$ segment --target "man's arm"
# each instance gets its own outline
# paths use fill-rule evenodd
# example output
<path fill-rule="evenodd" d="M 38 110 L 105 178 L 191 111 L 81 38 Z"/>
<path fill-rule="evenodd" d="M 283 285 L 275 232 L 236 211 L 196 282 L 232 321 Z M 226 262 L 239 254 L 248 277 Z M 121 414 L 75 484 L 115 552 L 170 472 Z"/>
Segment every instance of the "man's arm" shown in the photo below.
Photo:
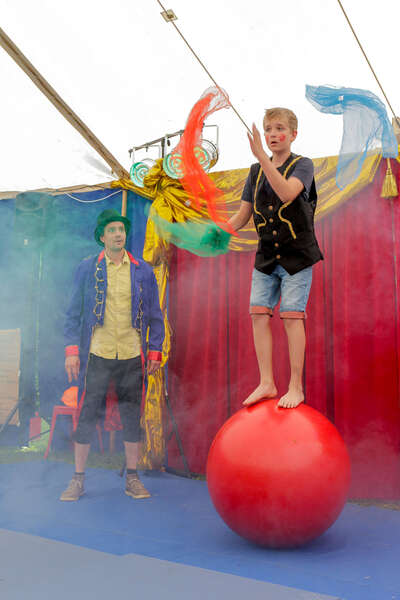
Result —
<path fill-rule="evenodd" d="M 69 383 L 78 378 L 80 368 L 79 349 L 82 313 L 83 309 L 83 276 L 80 264 L 76 272 L 72 287 L 72 291 L 66 313 L 66 318 L 64 327 L 65 349 L 65 367 Z"/>
<path fill-rule="evenodd" d="M 69 356 L 66 356 L 65 361 L 65 368 L 68 378 L 68 382 L 71 383 L 73 379 L 78 379 L 80 367 L 80 362 L 79 355 L 73 355 Z"/>
<path fill-rule="evenodd" d="M 162 357 L 162 346 L 165 334 L 164 320 L 160 306 L 157 282 L 153 272 L 151 269 L 149 280 L 150 313 L 149 320 L 149 349 L 147 359 L 147 370 L 149 375 L 154 374 L 161 365 Z"/>

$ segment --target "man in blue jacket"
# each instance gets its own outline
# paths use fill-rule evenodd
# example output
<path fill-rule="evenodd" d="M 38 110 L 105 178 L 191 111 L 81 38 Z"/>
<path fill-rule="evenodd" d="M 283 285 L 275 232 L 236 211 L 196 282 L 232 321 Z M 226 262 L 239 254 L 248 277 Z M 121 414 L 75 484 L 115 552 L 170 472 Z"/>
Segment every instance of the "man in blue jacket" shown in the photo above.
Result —
<path fill-rule="evenodd" d="M 83 397 L 78 425 L 74 435 L 75 447 L 75 474 L 60 499 L 64 501 L 77 501 L 84 493 L 84 471 L 90 448 L 90 443 L 111 378 L 115 382 L 122 425 L 127 471 L 125 494 L 135 498 L 146 498 L 150 496 L 136 473 L 140 438 L 140 414 L 145 366 L 148 374 L 153 374 L 160 367 L 164 334 L 164 324 L 159 302 L 157 283 L 152 268 L 142 260 L 135 259 L 124 247 L 130 228 L 130 221 L 112 209 L 106 209 L 99 215 L 94 236 L 98 244 L 104 247 L 100 255 L 83 259 L 76 272 L 64 328 L 66 347 L 65 366 L 69 381 L 78 379 L 79 399 Z"/>

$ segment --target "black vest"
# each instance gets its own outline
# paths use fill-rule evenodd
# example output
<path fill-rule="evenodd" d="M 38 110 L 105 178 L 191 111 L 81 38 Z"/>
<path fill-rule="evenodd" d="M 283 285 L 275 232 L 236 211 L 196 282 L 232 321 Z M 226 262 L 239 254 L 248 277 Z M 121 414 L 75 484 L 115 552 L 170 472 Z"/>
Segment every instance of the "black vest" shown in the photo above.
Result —
<path fill-rule="evenodd" d="M 304 189 L 292 202 L 284 204 L 268 184 L 268 190 L 265 189 L 266 178 L 258 162 L 250 167 L 250 177 L 253 200 L 253 218 L 259 237 L 259 242 L 255 260 L 255 269 L 270 275 L 278 263 L 291 275 L 295 274 L 305 268 L 314 264 L 323 258 L 316 239 L 314 229 L 314 216 L 317 200 L 316 188 L 314 178 L 309 195 Z M 285 163 L 277 169 L 285 178 L 289 178 L 294 169 L 295 163 L 302 158 L 292 153 Z"/>

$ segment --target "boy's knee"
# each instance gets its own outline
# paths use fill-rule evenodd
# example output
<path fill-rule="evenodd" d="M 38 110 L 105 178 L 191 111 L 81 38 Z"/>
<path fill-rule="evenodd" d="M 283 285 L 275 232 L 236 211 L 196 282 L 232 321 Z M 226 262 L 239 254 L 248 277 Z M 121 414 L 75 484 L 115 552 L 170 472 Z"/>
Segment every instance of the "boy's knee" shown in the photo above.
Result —
<path fill-rule="evenodd" d="M 292 331 L 296 331 L 298 327 L 304 328 L 305 320 L 305 313 L 297 313 L 291 312 L 293 313 L 286 313 L 291 316 L 281 316 L 286 332 L 288 333 Z"/>

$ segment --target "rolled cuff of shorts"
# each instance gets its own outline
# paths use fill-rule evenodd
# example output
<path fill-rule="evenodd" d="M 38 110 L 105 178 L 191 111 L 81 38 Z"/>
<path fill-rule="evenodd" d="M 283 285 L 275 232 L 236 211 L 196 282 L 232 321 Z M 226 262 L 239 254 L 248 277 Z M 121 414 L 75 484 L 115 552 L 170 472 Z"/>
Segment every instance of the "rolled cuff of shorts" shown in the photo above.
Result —
<path fill-rule="evenodd" d="M 149 350 L 147 357 L 148 360 L 151 360 L 161 362 L 162 360 L 162 352 Z"/>
<path fill-rule="evenodd" d="M 96 424 L 93 424 L 93 428 L 89 430 L 87 429 L 86 429 L 82 431 L 82 428 L 78 429 L 74 432 L 73 433 L 71 437 L 72 441 L 73 441 L 79 444 L 90 444 L 92 441 L 94 431 L 96 428 Z"/>
<path fill-rule="evenodd" d="M 305 320 L 306 318 L 306 314 L 305 312 L 297 311 L 283 311 L 285 312 L 280 312 L 280 318 L 283 319 L 300 319 Z"/>
<path fill-rule="evenodd" d="M 264 314 L 271 317 L 273 316 L 273 310 L 270 308 L 263 306 L 250 306 L 250 314 Z"/>
<path fill-rule="evenodd" d="M 79 349 L 78 345 L 70 345 L 65 347 L 65 357 L 72 356 L 79 356 Z"/>

